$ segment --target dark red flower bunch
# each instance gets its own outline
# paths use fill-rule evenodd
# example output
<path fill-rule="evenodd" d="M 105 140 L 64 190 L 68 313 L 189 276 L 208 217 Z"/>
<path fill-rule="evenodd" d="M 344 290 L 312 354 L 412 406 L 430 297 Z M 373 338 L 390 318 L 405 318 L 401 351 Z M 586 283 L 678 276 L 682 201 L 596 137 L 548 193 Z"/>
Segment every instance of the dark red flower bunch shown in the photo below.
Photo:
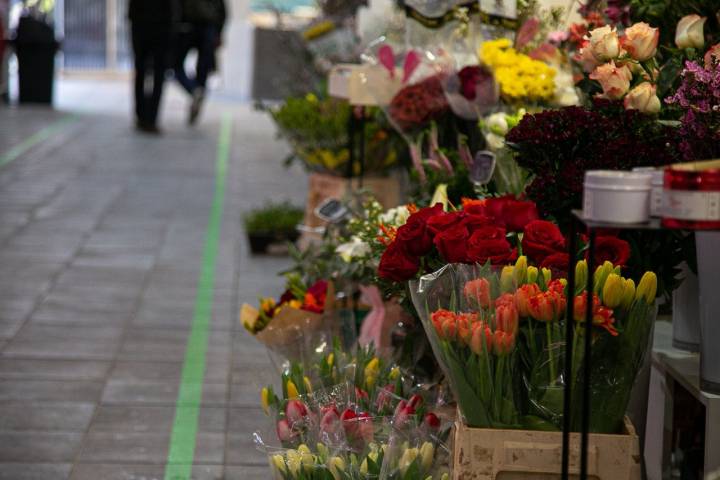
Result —
<path fill-rule="evenodd" d="M 423 127 L 430 121 L 438 117 L 447 111 L 449 107 L 443 88 L 441 75 L 433 75 L 419 82 L 403 87 L 391 101 L 388 113 L 393 122 L 402 130 L 409 130 Z"/>
<path fill-rule="evenodd" d="M 597 100 L 592 109 L 572 106 L 525 116 L 518 125 L 509 132 L 506 138 L 508 145 L 515 151 L 518 164 L 535 176 L 527 191 L 528 198 L 536 202 L 541 215 L 558 219 L 561 224 L 568 218 L 571 209 L 580 207 L 585 171 L 598 169 L 629 170 L 635 167 L 666 165 L 680 160 L 675 129 L 658 123 L 651 117 L 634 110 L 625 110 L 620 103 Z"/>
<path fill-rule="evenodd" d="M 460 90 L 464 98 L 470 101 L 474 101 L 476 99 L 479 85 L 485 85 L 490 82 L 494 83 L 494 77 L 492 72 L 484 66 L 476 65 L 463 67 L 457 74 L 460 80 L 461 88 Z"/>

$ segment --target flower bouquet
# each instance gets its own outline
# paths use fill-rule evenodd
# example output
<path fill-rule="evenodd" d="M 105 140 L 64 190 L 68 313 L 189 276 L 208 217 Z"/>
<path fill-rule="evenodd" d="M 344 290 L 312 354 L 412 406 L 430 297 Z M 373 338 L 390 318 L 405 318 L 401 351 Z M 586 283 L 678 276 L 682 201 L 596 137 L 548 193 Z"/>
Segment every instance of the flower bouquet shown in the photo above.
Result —
<path fill-rule="evenodd" d="M 489 263 L 482 265 L 448 265 L 412 284 L 413 299 L 436 355 L 448 377 L 465 423 L 471 427 L 539 430 L 560 428 L 562 421 L 562 389 L 566 386 L 579 392 L 583 350 L 577 347 L 584 337 L 584 315 L 588 294 L 584 290 L 583 278 L 587 278 L 587 266 L 583 260 L 576 265 L 578 285 L 574 292 L 568 292 L 566 279 L 554 276 L 550 269 L 528 266 L 526 257 L 521 256 L 514 266 L 494 270 Z M 632 280 L 621 277 L 619 268 L 606 261 L 594 274 L 593 309 L 593 334 L 591 432 L 617 433 L 620 429 L 634 381 L 645 354 L 655 311 L 654 303 L 657 285 L 655 275 L 647 272 L 636 288 Z M 567 321 L 574 322 L 573 374 L 570 379 L 562 377 L 564 331 Z M 574 428 L 579 426 L 579 405 L 575 404 L 571 412 Z M 567 301 L 573 301 L 573 319 L 566 319 Z M 557 263 L 568 265 L 566 256 Z"/>
<path fill-rule="evenodd" d="M 271 298 L 261 298 L 259 309 L 247 304 L 241 306 L 240 319 L 242 325 L 262 343 L 272 351 L 292 360 L 302 360 L 305 345 L 312 335 L 325 327 L 323 317 L 333 308 L 332 300 L 334 296 L 334 289 L 327 281 L 321 280 L 308 287 L 297 275 L 288 275 L 287 289 L 277 302 Z"/>

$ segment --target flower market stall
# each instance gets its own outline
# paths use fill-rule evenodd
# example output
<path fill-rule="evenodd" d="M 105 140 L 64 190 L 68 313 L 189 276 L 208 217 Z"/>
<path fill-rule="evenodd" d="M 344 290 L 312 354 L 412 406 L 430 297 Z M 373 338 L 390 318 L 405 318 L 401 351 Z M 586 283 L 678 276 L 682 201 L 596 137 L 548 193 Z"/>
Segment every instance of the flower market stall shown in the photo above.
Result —
<path fill-rule="evenodd" d="M 401 10 L 390 1 L 387 8 L 384 36 L 341 41 L 342 57 L 351 89 L 361 89 L 364 101 L 333 97 L 320 89 L 267 108 L 283 137 L 310 174 L 311 192 L 302 226 L 315 234 L 291 250 L 286 292 L 259 292 L 260 304 L 242 306 L 241 324 L 267 348 L 276 367 L 275 382 L 257 393 L 273 434 L 255 437 L 259 454 L 267 456 L 270 472 L 277 479 L 394 479 L 407 480 L 525 478 L 655 478 L 688 468 L 696 478 L 718 475 L 720 367 L 717 288 L 720 236 L 720 151 L 720 7 L 715 1 L 589 0 L 558 7 L 531 0 L 406 2 Z M 695 335 L 694 349 L 694 379 L 681 378 L 704 404 L 704 417 L 685 421 L 706 426 L 689 432 L 702 459 L 684 463 L 680 435 L 659 444 L 650 433 L 668 400 L 650 394 L 664 360 L 654 344 L 669 317 L 685 337 Z M 328 42 L 313 63 L 325 67 L 335 59 Z M 680 423 L 676 418 L 660 428 L 671 432 Z M 316 22 L 312 42 L 324 35 Z M 699 331 L 689 332 L 688 314 Z"/>

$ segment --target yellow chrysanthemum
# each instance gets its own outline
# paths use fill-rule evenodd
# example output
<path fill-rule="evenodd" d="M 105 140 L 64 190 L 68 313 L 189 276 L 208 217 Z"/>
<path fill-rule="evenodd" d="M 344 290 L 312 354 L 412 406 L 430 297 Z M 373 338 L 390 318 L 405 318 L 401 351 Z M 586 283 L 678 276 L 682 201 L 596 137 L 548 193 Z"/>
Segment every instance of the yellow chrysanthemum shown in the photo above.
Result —
<path fill-rule="evenodd" d="M 553 68 L 540 61 L 535 60 L 524 54 L 517 52 L 512 46 L 510 40 L 504 38 L 496 40 L 484 42 L 479 49 L 479 55 L 482 61 L 493 70 L 503 98 L 510 103 L 522 101 L 538 102 L 550 100 L 554 96 L 555 88 L 554 80 L 556 72 Z"/>

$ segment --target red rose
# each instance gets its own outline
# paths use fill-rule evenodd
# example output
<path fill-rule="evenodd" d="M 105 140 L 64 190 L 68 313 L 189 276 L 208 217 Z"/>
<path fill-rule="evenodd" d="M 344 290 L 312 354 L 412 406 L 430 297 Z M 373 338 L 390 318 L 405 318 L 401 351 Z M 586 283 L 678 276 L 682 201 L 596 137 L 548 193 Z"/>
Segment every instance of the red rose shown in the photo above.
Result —
<path fill-rule="evenodd" d="M 427 223 L 428 219 L 437 215 L 443 215 L 443 206 L 440 202 L 431 207 L 427 207 L 423 208 L 409 216 L 405 224 L 411 224 L 420 223 L 424 225 Z"/>
<path fill-rule="evenodd" d="M 609 261 L 615 266 L 625 266 L 630 258 L 631 251 L 628 242 L 613 236 L 606 236 L 602 237 L 597 237 L 595 243 L 595 264 L 598 266 L 602 265 L 605 261 Z"/>
<path fill-rule="evenodd" d="M 390 244 L 382 255 L 378 269 L 378 274 L 381 278 L 398 282 L 403 282 L 411 279 L 416 275 L 420 267 L 420 263 L 418 258 L 411 255 L 403 248 L 399 242 L 395 241 Z"/>
<path fill-rule="evenodd" d="M 527 225 L 531 222 L 540 219 L 536 204 L 531 201 L 508 200 L 503 209 L 503 215 L 506 227 L 509 231 L 520 232 L 524 230 Z"/>
<path fill-rule="evenodd" d="M 517 250 L 512 248 L 506 237 L 506 230 L 500 227 L 490 226 L 485 226 L 475 231 L 470 237 L 468 241 L 468 256 L 470 261 L 483 265 L 489 261 L 492 265 L 506 264 L 515 260 L 517 256 Z"/>
<path fill-rule="evenodd" d="M 538 220 L 539 216 L 536 204 L 531 201 L 526 201 L 518 200 L 511 196 L 503 196 L 505 197 L 489 198 L 481 201 L 468 203 L 465 207 L 465 211 L 470 214 L 479 215 L 483 215 L 492 219 L 499 225 L 505 226 L 510 231 L 517 232 L 521 232 L 527 224 L 534 220 Z"/>
<path fill-rule="evenodd" d="M 476 230 L 483 227 L 490 226 L 494 223 L 492 219 L 488 217 L 482 215 L 468 214 L 461 221 L 462 225 L 466 227 L 471 234 Z"/>
<path fill-rule="evenodd" d="M 546 257 L 555 253 L 563 253 L 565 246 L 565 239 L 557 226 L 551 222 L 539 220 L 534 220 L 525 226 L 522 242 L 523 253 L 529 257 L 537 263 L 541 263 Z"/>
<path fill-rule="evenodd" d="M 421 257 L 429 253 L 433 246 L 433 237 L 424 223 L 417 222 L 408 223 L 398 228 L 397 232 L 396 241 L 401 243 L 407 252 L 411 255 L 417 257 Z"/>
<path fill-rule="evenodd" d="M 461 221 L 466 215 L 464 212 L 448 212 L 450 213 L 445 213 L 431 217 L 427 221 L 427 226 L 432 234 L 436 235 L 445 231 Z"/>
<path fill-rule="evenodd" d="M 566 278 L 569 270 L 569 257 L 567 253 L 555 253 L 546 257 L 540 264 L 541 268 L 546 268 L 551 270 L 553 278 Z"/>
<path fill-rule="evenodd" d="M 468 262 L 468 251 L 467 253 L 469 233 L 467 228 L 461 224 L 457 224 L 438 233 L 435 237 L 434 242 L 444 260 L 449 263 L 464 263 Z"/>

